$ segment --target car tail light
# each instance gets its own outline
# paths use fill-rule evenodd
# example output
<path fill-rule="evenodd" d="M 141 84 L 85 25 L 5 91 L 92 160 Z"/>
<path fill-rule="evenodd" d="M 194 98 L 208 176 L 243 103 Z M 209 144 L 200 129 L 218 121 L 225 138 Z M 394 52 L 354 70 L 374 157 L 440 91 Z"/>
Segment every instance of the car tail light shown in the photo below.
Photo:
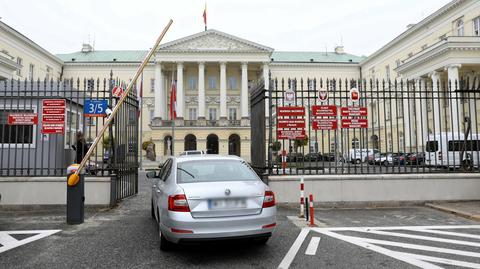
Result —
<path fill-rule="evenodd" d="M 276 223 L 271 223 L 273 224 L 270 224 L 262 226 L 263 229 L 273 228 L 276 227 Z"/>
<path fill-rule="evenodd" d="M 263 205 L 263 206 L 261 207 L 266 208 L 270 207 L 275 206 L 275 197 L 273 192 L 271 191 L 265 191 L 265 195 Z"/>
<path fill-rule="evenodd" d="M 190 212 L 189 206 L 185 195 L 184 194 L 181 194 L 177 195 L 170 195 L 168 199 L 168 209 L 169 211 L 184 212 Z"/>

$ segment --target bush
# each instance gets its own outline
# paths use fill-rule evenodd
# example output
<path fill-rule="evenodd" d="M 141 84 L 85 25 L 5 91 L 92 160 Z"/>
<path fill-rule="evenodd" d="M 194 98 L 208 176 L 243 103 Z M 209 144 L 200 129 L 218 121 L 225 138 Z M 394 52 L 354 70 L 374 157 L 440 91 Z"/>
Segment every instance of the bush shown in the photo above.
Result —
<path fill-rule="evenodd" d="M 281 142 L 277 141 L 276 141 L 272 143 L 272 151 L 275 151 L 276 152 L 280 150 L 281 148 Z"/>

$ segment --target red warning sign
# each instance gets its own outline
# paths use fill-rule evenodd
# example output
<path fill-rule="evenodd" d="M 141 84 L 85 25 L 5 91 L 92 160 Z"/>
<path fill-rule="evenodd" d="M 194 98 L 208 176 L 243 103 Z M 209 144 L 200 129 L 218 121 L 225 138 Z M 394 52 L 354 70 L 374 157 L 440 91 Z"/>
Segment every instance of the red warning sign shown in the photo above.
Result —
<path fill-rule="evenodd" d="M 305 107 L 296 107 L 293 106 L 289 107 L 278 107 L 277 110 L 277 117 L 290 116 L 305 116 Z"/>
<path fill-rule="evenodd" d="M 326 119 L 314 119 L 312 123 L 312 128 L 315 130 L 334 130 L 338 129 L 338 123 L 337 119 L 328 118 Z"/>
<path fill-rule="evenodd" d="M 277 139 L 302 139 L 306 138 L 305 130 L 303 129 L 301 130 L 277 130 Z"/>
<path fill-rule="evenodd" d="M 334 105 L 315 105 L 313 106 L 312 107 L 312 116 L 333 117 L 336 117 L 337 115 L 337 107 Z"/>
<path fill-rule="evenodd" d="M 38 114 L 36 113 L 11 113 L 9 114 L 8 115 L 8 125 L 34 125 L 38 124 Z"/>
<path fill-rule="evenodd" d="M 342 119 L 341 122 L 341 127 L 345 129 L 358 128 L 368 128 L 368 120 L 364 118 L 359 118 L 357 119 Z"/>
<path fill-rule="evenodd" d="M 368 111 L 367 107 L 341 107 L 341 116 L 346 117 L 367 116 L 368 115 Z"/>
<path fill-rule="evenodd" d="M 42 123 L 41 134 L 64 134 L 65 128 L 65 120 L 66 104 L 65 99 L 44 99 L 42 102 Z"/>
<path fill-rule="evenodd" d="M 277 119 L 277 127 L 278 129 L 293 128 L 305 128 L 306 124 L 305 123 L 305 119 L 301 118 L 297 119 L 283 119 L 279 118 L 281 119 Z"/>

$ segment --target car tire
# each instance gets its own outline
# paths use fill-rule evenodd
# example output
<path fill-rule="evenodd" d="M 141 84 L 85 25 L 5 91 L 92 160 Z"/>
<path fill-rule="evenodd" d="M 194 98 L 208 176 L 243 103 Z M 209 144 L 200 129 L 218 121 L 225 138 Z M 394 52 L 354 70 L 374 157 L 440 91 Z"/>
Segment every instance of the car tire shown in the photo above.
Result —
<path fill-rule="evenodd" d="M 152 219 L 155 219 L 155 213 L 153 203 L 152 201 L 151 206 L 151 215 Z"/>
<path fill-rule="evenodd" d="M 160 229 L 159 228 L 160 240 L 160 250 L 163 251 L 168 251 L 172 250 L 174 244 L 169 241 L 161 234 Z"/>
<path fill-rule="evenodd" d="M 389 163 L 386 159 L 385 162 L 384 160 L 382 164 L 385 166 L 388 166 L 389 164 Z"/>

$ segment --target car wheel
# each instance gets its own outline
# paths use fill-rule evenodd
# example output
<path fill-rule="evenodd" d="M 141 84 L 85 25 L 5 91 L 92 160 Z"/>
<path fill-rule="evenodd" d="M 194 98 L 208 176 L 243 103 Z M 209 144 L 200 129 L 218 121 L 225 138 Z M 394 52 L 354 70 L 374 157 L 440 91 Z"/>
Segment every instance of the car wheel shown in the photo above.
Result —
<path fill-rule="evenodd" d="M 172 243 L 165 238 L 161 233 L 160 229 L 159 228 L 160 242 L 160 250 L 163 251 L 168 251 L 172 249 L 173 245 L 173 243 Z"/>
<path fill-rule="evenodd" d="M 155 219 L 155 213 L 153 203 L 152 201 L 151 206 L 151 215 L 152 219 Z"/>
<path fill-rule="evenodd" d="M 389 163 L 386 159 L 384 162 L 383 160 L 383 165 L 386 166 L 390 165 L 389 164 Z"/>

